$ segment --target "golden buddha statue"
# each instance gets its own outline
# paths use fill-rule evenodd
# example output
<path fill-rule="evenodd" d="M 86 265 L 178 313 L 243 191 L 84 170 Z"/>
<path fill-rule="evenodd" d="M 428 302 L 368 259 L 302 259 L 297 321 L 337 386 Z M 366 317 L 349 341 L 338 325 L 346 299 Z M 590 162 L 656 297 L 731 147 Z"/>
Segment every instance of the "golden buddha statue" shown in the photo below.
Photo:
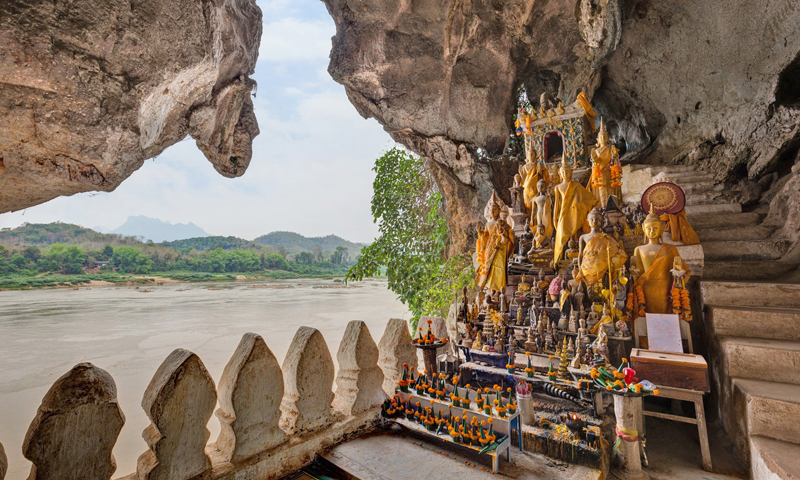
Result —
<path fill-rule="evenodd" d="M 507 284 L 506 272 L 508 259 L 513 252 L 514 239 L 512 227 L 505 221 L 508 217 L 508 209 L 494 192 L 488 202 L 484 212 L 487 222 L 484 238 L 480 243 L 483 248 L 478 254 L 481 266 L 477 281 L 479 288 L 487 288 L 491 291 L 498 292 L 504 291 Z"/>
<path fill-rule="evenodd" d="M 639 311 L 638 302 L 639 292 L 643 293 L 646 313 L 670 313 L 671 309 L 670 296 L 673 279 L 672 270 L 680 256 L 675 246 L 661 243 L 664 226 L 658 215 L 651 211 L 642 224 L 647 243 L 635 248 L 632 259 L 632 269 L 642 273 L 634 280 L 634 287 L 636 291 L 634 298 L 637 303 L 634 307 L 634 311 Z M 685 272 L 685 278 L 688 279 L 691 273 L 689 267 L 684 264 Z"/>
<path fill-rule="evenodd" d="M 605 209 L 609 195 L 613 195 L 620 199 L 622 198 L 621 189 L 621 168 L 618 163 L 619 152 L 615 146 L 609 144 L 609 137 L 602 119 L 597 137 L 597 144 L 592 150 L 590 155 L 593 166 L 589 184 L 591 191 L 598 200 L 603 208 Z"/>
<path fill-rule="evenodd" d="M 593 194 L 577 182 L 572 180 L 572 169 L 567 163 L 564 154 L 559 172 L 562 182 L 555 187 L 555 200 L 553 212 L 553 217 L 556 230 L 553 267 L 557 268 L 567 242 L 585 223 L 587 215 L 591 209 L 600 204 Z"/>
<path fill-rule="evenodd" d="M 553 250 L 551 247 L 551 240 L 545 233 L 545 227 L 542 225 L 537 225 L 536 231 L 531 248 L 526 255 L 529 260 L 538 265 L 540 260 L 544 260 L 546 264 L 552 258 Z"/>
<path fill-rule="evenodd" d="M 526 163 L 519 167 L 519 173 L 521 180 L 521 185 L 523 188 L 523 199 L 526 210 L 531 212 L 533 199 L 536 196 L 538 184 L 543 179 L 546 185 L 550 184 L 550 177 L 548 172 L 544 165 L 538 161 L 536 150 L 529 145 L 529 140 L 526 140 Z"/>
<path fill-rule="evenodd" d="M 531 286 L 526 280 L 526 275 L 522 274 L 524 275 L 521 275 L 521 280 L 517 287 L 517 292 L 521 294 L 525 294 L 531 290 Z"/>
<path fill-rule="evenodd" d="M 610 268 L 613 281 L 619 269 L 627 261 L 627 255 L 618 241 L 601 230 L 603 223 L 603 216 L 596 207 L 588 215 L 588 220 L 591 232 L 580 237 L 579 242 L 578 262 L 580 269 L 578 280 L 583 280 L 588 287 L 602 281 Z"/>

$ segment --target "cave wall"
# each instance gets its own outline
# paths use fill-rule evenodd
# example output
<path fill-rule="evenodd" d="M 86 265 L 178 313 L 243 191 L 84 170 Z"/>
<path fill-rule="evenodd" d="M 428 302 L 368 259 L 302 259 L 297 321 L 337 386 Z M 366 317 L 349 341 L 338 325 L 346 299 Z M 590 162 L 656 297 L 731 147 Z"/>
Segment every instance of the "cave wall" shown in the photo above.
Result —
<path fill-rule="evenodd" d="M 624 160 L 648 163 L 688 163 L 713 171 L 721 180 L 757 179 L 774 171 L 788 172 L 800 139 L 800 4 L 793 0 L 702 2 L 691 1 L 551 0 L 323 0 L 337 26 L 328 72 L 345 87 L 349 98 L 362 116 L 376 118 L 395 140 L 429 159 L 435 176 L 446 197 L 454 251 L 466 251 L 473 239 L 478 213 L 494 188 L 504 189 L 515 169 L 509 167 L 508 142 L 520 86 L 534 98 L 546 89 L 568 103 L 583 89 L 609 125 L 613 140 L 627 153 Z"/>
<path fill-rule="evenodd" d="M 255 83 L 249 78 L 255 67 L 262 28 L 262 15 L 254 0 L 86 0 L 82 1 L 6 0 L 0 3 L 0 191 L 0 213 L 20 209 L 64 195 L 93 190 L 111 191 L 145 162 L 190 134 L 218 173 L 228 177 L 242 176 L 251 159 L 252 139 L 259 133 L 250 95 Z"/>

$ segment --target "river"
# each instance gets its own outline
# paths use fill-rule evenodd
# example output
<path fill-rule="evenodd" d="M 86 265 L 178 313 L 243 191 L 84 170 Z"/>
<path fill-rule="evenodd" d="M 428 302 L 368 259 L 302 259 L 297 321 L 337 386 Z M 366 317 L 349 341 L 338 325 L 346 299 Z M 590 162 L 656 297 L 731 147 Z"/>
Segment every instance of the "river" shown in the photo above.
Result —
<path fill-rule="evenodd" d="M 140 435 L 149 422 L 140 404 L 145 389 L 156 369 L 171 351 L 178 347 L 188 349 L 199 355 L 216 382 L 243 334 L 251 331 L 262 335 L 281 363 L 298 326 L 313 326 L 323 333 L 334 358 L 349 320 L 365 320 L 376 343 L 381 339 L 387 320 L 392 317 L 409 318 L 407 310 L 388 289 L 385 282 L 367 281 L 348 288 L 329 280 L 292 280 L 288 281 L 185 284 L 140 287 L 104 287 L 0 292 L 0 424 L 0 438 L 9 459 L 8 480 L 25 479 L 31 465 L 22 455 L 21 448 L 25 433 L 44 395 L 55 380 L 78 362 L 90 362 L 110 372 L 116 382 L 120 405 L 127 419 L 114 449 L 118 466 L 114 478 L 134 472 L 137 458 L 147 448 Z M 213 442 L 219 431 L 219 421 L 214 415 L 208 425 Z"/>

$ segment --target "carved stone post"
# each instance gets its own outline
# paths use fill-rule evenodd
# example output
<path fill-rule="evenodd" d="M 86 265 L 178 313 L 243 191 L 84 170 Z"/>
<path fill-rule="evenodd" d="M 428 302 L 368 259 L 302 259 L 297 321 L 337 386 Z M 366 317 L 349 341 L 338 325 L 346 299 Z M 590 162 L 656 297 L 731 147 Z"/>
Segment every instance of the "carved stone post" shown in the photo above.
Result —
<path fill-rule="evenodd" d="M 210 461 L 204 450 L 210 434 L 206 426 L 213 412 L 217 397 L 213 380 L 198 356 L 184 349 L 176 349 L 165 359 L 156 372 L 145 392 L 142 405 L 152 423 L 144 430 L 143 437 L 149 449 L 138 458 L 137 475 L 139 480 L 187 480 L 210 470 Z"/>
<path fill-rule="evenodd" d="M 253 333 L 246 333 L 225 368 L 219 383 L 219 399 L 220 407 L 216 413 L 221 425 L 221 431 L 216 443 L 216 448 L 222 452 L 225 459 L 236 464 L 286 441 L 286 435 L 278 426 L 280 415 L 279 407 L 283 397 L 284 385 L 282 373 L 279 363 L 261 336 Z"/>
<path fill-rule="evenodd" d="M 402 375 L 402 364 L 406 363 L 417 368 L 417 355 L 416 350 L 411 343 L 412 339 L 409 333 L 408 324 L 405 320 L 393 318 L 388 323 L 379 344 L 379 359 L 378 364 L 384 375 L 383 389 L 387 395 L 392 396 Z"/>
<path fill-rule="evenodd" d="M 0 480 L 4 480 L 6 472 L 8 467 L 7 458 L 3 447 L 1 443 L 0 445 Z"/>
<path fill-rule="evenodd" d="M 334 411 L 347 416 L 358 414 L 381 405 L 386 398 L 383 388 L 384 374 L 378 366 L 378 349 L 364 321 L 351 321 L 348 325 L 338 351 L 337 356 L 339 370 L 336 380 L 337 388 L 333 404 Z"/>
<path fill-rule="evenodd" d="M 116 385 L 108 372 L 89 363 L 80 363 L 56 381 L 45 395 L 33 421 L 26 434 L 22 447 L 23 455 L 33 463 L 29 480 L 70 479 L 93 480 L 108 480 L 117 468 L 112 450 L 125 420 L 117 401 Z M 0 449 L 0 480 L 4 477 L 7 466 L 4 452 Z"/>
<path fill-rule="evenodd" d="M 642 414 L 642 397 L 626 395 L 614 394 L 614 405 L 617 427 L 616 425 L 617 434 L 620 438 L 620 442 L 618 454 L 620 458 L 620 471 L 617 476 L 631 480 L 646 479 L 650 477 L 642 470 L 641 461 L 640 443 L 639 438 L 640 418 Z"/>
<path fill-rule="evenodd" d="M 332 357 L 322 334 L 316 329 L 304 326 L 299 328 L 291 343 L 282 367 L 285 389 L 284 397 L 280 407 L 281 411 L 280 427 L 288 434 L 303 434 L 320 428 L 330 423 L 332 419 L 331 408 L 333 397 L 332 387 L 335 373 Z"/>

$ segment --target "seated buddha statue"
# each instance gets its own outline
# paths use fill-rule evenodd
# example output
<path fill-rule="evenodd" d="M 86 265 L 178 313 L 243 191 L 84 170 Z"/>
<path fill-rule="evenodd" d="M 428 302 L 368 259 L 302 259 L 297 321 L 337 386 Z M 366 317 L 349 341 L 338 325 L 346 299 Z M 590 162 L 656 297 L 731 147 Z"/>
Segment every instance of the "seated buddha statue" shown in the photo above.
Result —
<path fill-rule="evenodd" d="M 583 280 L 588 287 L 602 281 L 610 269 L 614 281 L 619 269 L 623 266 L 627 259 L 627 255 L 618 241 L 601 230 L 603 223 L 603 216 L 596 207 L 589 213 L 588 218 L 591 232 L 580 237 L 579 244 L 578 262 L 580 270 L 577 280 Z"/>
<path fill-rule="evenodd" d="M 547 262 L 551 260 L 553 255 L 553 250 L 551 247 L 551 238 L 545 235 L 545 227 L 542 225 L 537 225 L 536 231 L 531 249 L 528 251 L 527 256 L 530 261 L 536 265 L 537 265 L 543 261 Z"/>
<path fill-rule="evenodd" d="M 676 246 L 665 244 L 661 241 L 664 228 L 663 224 L 658 215 L 652 211 L 646 218 L 642 225 L 647 244 L 636 247 L 632 259 L 632 271 L 641 272 L 634 280 L 634 287 L 637 291 L 641 290 L 644 295 L 645 313 L 670 313 L 671 309 L 670 297 L 673 279 L 672 271 L 676 261 L 676 257 L 681 258 Z M 684 276 L 687 280 L 691 273 L 689 267 L 684 264 Z M 635 302 L 634 311 L 638 311 L 638 295 L 634 295 Z"/>

